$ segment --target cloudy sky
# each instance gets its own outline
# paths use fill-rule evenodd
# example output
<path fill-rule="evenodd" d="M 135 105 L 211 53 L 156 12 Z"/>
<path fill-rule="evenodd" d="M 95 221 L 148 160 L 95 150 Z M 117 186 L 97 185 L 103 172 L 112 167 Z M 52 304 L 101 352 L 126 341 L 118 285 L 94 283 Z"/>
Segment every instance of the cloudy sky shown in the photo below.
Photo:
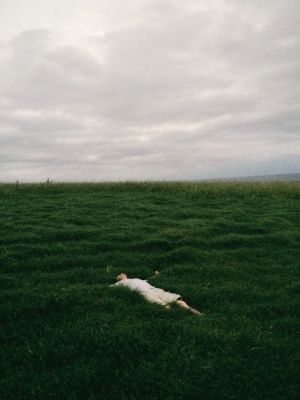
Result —
<path fill-rule="evenodd" d="M 85 180 L 125 180 L 192 179 L 300 172 L 300 93 L 300 7 L 299 0 L 122 0 L 0 0 L 0 181 Z"/>

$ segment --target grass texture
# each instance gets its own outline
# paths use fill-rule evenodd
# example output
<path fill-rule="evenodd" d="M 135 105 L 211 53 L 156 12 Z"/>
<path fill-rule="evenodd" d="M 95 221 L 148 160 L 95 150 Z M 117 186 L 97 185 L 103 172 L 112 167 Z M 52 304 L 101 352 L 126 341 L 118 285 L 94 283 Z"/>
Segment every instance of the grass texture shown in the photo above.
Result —
<path fill-rule="evenodd" d="M 0 184 L 0 212 L 1 356 L 0 397 L 4 400 L 21 399 L 166 400 L 234 400 L 291 400 L 297 398 L 297 335 L 297 274 L 299 263 L 299 183 L 131 183 L 93 184 Z M 202 319 L 173 305 L 169 311 L 158 305 L 147 303 L 139 294 L 120 288 L 108 288 L 121 270 L 131 277 L 149 278 L 151 284 L 182 295 L 189 304 L 205 313 Z"/>

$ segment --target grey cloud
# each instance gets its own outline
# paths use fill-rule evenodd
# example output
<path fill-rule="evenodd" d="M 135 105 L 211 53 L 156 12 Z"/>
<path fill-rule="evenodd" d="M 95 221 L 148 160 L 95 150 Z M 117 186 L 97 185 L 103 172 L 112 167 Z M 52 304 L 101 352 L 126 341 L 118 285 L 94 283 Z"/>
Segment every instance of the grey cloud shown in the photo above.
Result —
<path fill-rule="evenodd" d="M 185 4 L 175 1 L 146 1 L 137 24 L 91 37 L 82 32 L 90 51 L 77 43 L 66 45 L 59 42 L 59 35 L 49 29 L 24 31 L 15 36 L 1 53 L 0 78 L 0 161 L 1 165 L 0 180 L 19 179 L 44 179 L 51 175 L 52 179 L 144 179 L 199 178 L 267 172 L 295 172 L 300 166 L 296 159 L 296 147 L 299 142 L 300 103 L 299 98 L 299 42 L 297 34 L 299 27 L 295 1 L 261 2 L 242 2 L 236 1 L 213 3 L 190 1 Z"/>

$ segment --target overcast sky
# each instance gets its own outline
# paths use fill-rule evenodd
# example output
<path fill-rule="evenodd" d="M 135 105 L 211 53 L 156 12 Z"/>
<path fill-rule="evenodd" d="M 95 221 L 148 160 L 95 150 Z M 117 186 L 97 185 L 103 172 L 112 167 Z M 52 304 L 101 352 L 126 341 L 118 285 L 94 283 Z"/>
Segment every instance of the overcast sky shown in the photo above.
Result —
<path fill-rule="evenodd" d="M 86 180 L 124 180 L 193 179 L 238 176 L 291 173 L 300 171 L 300 93 L 300 7 L 299 0 L 133 0 L 0 0 L 0 181 Z"/>

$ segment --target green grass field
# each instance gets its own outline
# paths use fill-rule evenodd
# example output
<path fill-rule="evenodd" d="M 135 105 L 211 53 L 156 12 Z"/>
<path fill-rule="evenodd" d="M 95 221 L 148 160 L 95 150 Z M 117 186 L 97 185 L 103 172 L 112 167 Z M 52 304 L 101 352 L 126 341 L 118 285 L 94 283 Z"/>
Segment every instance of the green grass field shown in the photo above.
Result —
<path fill-rule="evenodd" d="M 74 184 L 0 185 L 1 344 L 0 399 L 100 399 L 183 400 L 254 399 L 291 400 L 297 398 L 297 314 L 297 273 L 299 262 L 299 210 L 300 188 L 298 183 L 110 183 L 104 184 Z M 187 302 L 205 313 L 202 319 L 174 306 L 169 310 L 147 302 L 135 292 L 108 287 L 122 270 L 132 277 L 149 278 L 149 282 L 158 287 L 181 294 Z M 156 269 L 162 273 L 153 277 Z"/>

